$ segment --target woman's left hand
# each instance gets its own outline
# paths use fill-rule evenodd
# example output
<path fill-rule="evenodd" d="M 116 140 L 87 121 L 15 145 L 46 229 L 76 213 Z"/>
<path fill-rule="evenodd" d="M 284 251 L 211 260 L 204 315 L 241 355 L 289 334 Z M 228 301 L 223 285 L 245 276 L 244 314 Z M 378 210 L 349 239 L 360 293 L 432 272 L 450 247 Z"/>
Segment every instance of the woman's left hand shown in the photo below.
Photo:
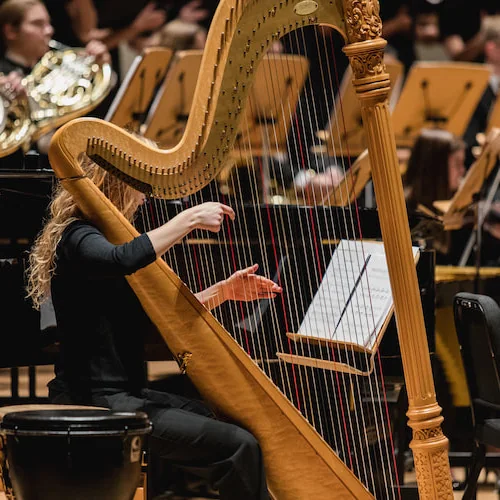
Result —
<path fill-rule="evenodd" d="M 282 292 L 282 288 L 266 277 L 254 274 L 258 268 L 258 263 L 254 265 L 236 272 L 221 283 L 224 300 L 244 301 L 246 302 L 261 299 L 268 299 L 275 298 L 277 294 Z"/>

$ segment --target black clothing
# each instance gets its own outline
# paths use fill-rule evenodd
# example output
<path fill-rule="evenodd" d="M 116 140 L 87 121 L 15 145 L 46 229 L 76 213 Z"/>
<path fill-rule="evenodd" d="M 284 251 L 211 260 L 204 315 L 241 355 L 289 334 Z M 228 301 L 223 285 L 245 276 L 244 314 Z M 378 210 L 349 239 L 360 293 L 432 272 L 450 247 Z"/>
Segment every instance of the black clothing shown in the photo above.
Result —
<path fill-rule="evenodd" d="M 61 359 L 56 368 L 55 387 L 64 392 L 69 391 L 75 401 L 80 398 L 82 404 L 89 403 L 92 393 L 107 388 L 138 394 L 146 384 L 143 350 L 143 336 L 146 328 L 150 328 L 150 321 L 124 277 L 155 261 L 156 255 L 149 239 L 145 234 L 124 245 L 115 246 L 108 242 L 96 228 L 84 222 L 79 221 L 70 225 L 64 233 L 57 251 L 57 271 L 52 281 L 51 291 L 58 326 L 63 336 Z"/>
<path fill-rule="evenodd" d="M 413 29 L 406 33 L 398 33 L 386 38 L 389 45 L 393 47 L 397 54 L 396 55 L 398 59 L 402 62 L 405 68 L 405 72 L 407 72 L 415 60 L 416 58 L 414 47 L 413 33 Z M 414 10 L 413 0 L 380 0 L 380 15 L 384 26 L 384 22 L 395 17 L 401 9 L 406 8 L 410 16 L 413 15 L 413 8 Z"/>
<path fill-rule="evenodd" d="M 176 483 L 177 478 L 171 477 L 182 469 L 206 480 L 219 491 L 221 500 L 269 500 L 262 457 L 258 443 L 250 433 L 235 425 L 215 420 L 210 410 L 200 402 L 175 395 L 144 389 L 137 398 L 125 392 L 96 394 L 93 398 L 93 405 L 107 407 L 115 411 L 145 411 L 153 422 L 153 430 L 149 438 L 148 491 L 148 500 L 153 499 Z M 65 404 L 73 402 L 62 394 L 52 399 L 55 404 Z"/>
<path fill-rule="evenodd" d="M 27 66 L 24 66 L 19 63 L 13 61 L 4 56 L 4 57 L 0 58 L 0 72 L 6 75 L 13 71 L 17 71 L 23 76 L 27 75 L 31 72 L 32 68 Z"/>
<path fill-rule="evenodd" d="M 477 0 L 473 2 L 469 0 L 444 0 L 439 20 L 440 24 L 440 32 L 443 39 L 451 35 L 460 35 L 465 42 L 471 39 L 480 31 L 481 25 L 481 12 L 492 16 L 500 11 L 497 0 Z"/>
<path fill-rule="evenodd" d="M 43 0 L 51 19 L 51 23 L 54 29 L 54 39 L 55 39 L 69 47 L 80 47 L 84 45 L 74 31 L 72 20 L 68 13 L 68 6 L 71 2 L 71 0 Z"/>
<path fill-rule="evenodd" d="M 148 486 L 148 498 L 153 498 L 167 487 L 162 472 L 162 462 L 189 470 L 207 479 L 220 490 L 221 500 L 268 500 L 268 496 L 260 447 L 252 435 L 239 427 L 214 420 L 210 411 L 200 402 L 174 395 L 148 389 L 144 360 L 144 342 L 146 334 L 152 325 L 125 277 L 156 260 L 155 252 L 148 236 L 144 234 L 123 245 L 113 245 L 91 224 L 77 220 L 66 228 L 57 249 L 56 273 L 52 279 L 51 291 L 58 327 L 61 332 L 61 359 L 56 365 L 56 378 L 48 384 L 51 401 L 58 404 L 73 403 L 103 406 L 119 411 L 145 411 L 153 423 L 153 432 L 149 439 L 151 477 Z"/>

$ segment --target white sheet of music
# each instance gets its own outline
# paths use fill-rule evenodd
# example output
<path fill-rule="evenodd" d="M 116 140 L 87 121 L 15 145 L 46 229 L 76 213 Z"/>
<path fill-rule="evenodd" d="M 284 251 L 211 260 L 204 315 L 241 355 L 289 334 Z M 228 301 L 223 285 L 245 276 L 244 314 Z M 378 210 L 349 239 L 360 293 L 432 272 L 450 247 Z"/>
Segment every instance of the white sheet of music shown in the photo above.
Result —
<path fill-rule="evenodd" d="M 369 350 L 373 349 L 379 333 L 387 317 L 392 312 L 393 300 L 383 243 L 341 240 L 334 253 L 319 287 L 297 333 L 306 337 L 357 344 L 362 347 Z M 418 255 L 418 248 L 413 247 L 414 258 Z"/>

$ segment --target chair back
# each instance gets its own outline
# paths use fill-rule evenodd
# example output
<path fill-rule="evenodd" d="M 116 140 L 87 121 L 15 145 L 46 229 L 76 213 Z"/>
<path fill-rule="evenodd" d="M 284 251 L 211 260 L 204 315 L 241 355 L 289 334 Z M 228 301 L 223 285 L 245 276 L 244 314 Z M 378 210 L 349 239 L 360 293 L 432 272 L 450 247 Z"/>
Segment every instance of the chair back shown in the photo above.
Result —
<path fill-rule="evenodd" d="M 463 292 L 456 295 L 454 299 L 454 319 L 467 381 L 474 415 L 477 420 L 477 405 L 480 404 L 483 410 L 489 407 L 493 410 L 500 410 L 500 307 L 491 297 Z"/>

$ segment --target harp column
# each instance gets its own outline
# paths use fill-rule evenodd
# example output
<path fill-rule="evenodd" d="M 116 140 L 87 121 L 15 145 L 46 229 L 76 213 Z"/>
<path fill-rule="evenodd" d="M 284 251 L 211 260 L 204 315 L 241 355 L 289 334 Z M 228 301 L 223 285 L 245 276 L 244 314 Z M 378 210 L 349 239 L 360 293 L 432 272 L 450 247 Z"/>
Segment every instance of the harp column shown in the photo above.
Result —
<path fill-rule="evenodd" d="M 350 61 L 354 76 L 353 83 L 361 104 L 363 121 L 368 140 L 368 146 L 381 226 L 393 292 L 398 333 L 409 401 L 408 422 L 413 431 L 413 438 L 410 445 L 413 451 L 419 492 L 421 500 L 440 499 L 453 499 L 448 453 L 448 441 L 441 428 L 443 418 L 436 398 L 415 265 L 411 249 L 411 240 L 393 129 L 387 99 L 390 87 L 390 81 L 383 62 L 385 40 L 381 38 L 382 25 L 380 17 L 378 0 L 344 0 L 345 24 L 348 42 L 344 50 Z"/>

